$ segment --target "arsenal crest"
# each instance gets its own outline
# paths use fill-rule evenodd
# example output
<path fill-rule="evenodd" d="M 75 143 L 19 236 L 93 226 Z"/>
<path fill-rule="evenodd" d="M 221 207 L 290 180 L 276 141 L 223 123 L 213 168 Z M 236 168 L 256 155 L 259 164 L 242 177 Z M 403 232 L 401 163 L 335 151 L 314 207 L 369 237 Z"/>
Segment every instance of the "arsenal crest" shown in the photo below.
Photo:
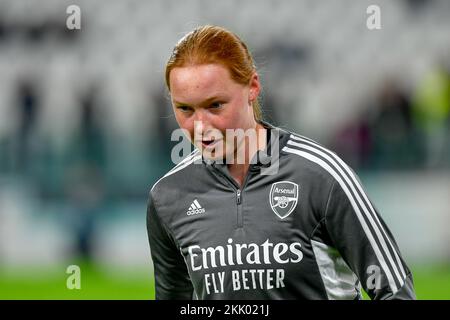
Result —
<path fill-rule="evenodd" d="M 270 204 L 273 211 L 279 218 L 283 219 L 290 215 L 295 208 L 297 204 L 298 200 L 298 194 L 299 188 L 297 184 L 289 181 L 283 181 L 279 182 L 273 183 L 270 191 L 269 198 Z"/>

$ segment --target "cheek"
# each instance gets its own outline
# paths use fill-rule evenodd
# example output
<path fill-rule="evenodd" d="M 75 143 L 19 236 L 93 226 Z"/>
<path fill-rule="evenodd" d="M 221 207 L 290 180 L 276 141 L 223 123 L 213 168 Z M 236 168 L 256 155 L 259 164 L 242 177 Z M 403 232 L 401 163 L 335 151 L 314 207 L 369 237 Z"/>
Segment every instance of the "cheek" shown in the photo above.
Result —
<path fill-rule="evenodd" d="M 227 107 L 225 112 L 221 113 L 219 118 L 214 121 L 217 128 L 223 129 L 232 128 L 241 128 L 242 124 L 246 122 L 245 118 L 247 113 L 245 109 L 247 106 L 243 96 L 236 99 L 229 105 Z"/>
<path fill-rule="evenodd" d="M 176 113 L 175 116 L 177 122 L 179 127 L 180 128 L 189 132 L 189 136 L 192 138 L 194 134 L 194 128 L 193 121 L 192 121 L 184 116 Z"/>
<path fill-rule="evenodd" d="M 239 127 L 239 123 L 236 122 L 240 119 L 239 118 L 235 113 L 229 112 L 225 112 L 227 113 L 222 113 L 221 115 L 214 118 L 210 123 L 211 127 L 220 131 L 224 135 L 226 134 L 226 130 L 229 129 L 233 129 Z"/>
<path fill-rule="evenodd" d="M 246 109 L 247 107 L 244 102 L 240 100 L 235 103 L 231 109 L 230 107 L 230 111 L 223 119 L 226 124 L 227 128 L 245 128 L 246 126 L 247 120 L 247 114 Z"/>

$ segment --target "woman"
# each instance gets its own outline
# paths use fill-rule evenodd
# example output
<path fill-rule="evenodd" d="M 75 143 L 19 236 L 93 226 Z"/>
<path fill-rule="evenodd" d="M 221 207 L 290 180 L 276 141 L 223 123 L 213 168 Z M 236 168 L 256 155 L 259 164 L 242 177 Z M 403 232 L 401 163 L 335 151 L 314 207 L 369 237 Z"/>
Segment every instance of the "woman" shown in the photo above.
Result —
<path fill-rule="evenodd" d="M 363 190 L 358 179 L 345 163 L 333 153 L 309 139 L 275 127 L 262 121 L 258 101 L 261 85 L 251 56 L 246 46 L 235 34 L 217 26 L 202 26 L 189 33 L 178 42 L 166 66 L 166 83 L 170 93 L 176 120 L 196 148 L 193 152 L 158 181 L 151 189 L 147 217 L 147 228 L 154 267 L 156 299 L 361 299 L 361 285 L 372 299 L 415 299 L 411 273 L 401 257 L 394 239 Z"/>

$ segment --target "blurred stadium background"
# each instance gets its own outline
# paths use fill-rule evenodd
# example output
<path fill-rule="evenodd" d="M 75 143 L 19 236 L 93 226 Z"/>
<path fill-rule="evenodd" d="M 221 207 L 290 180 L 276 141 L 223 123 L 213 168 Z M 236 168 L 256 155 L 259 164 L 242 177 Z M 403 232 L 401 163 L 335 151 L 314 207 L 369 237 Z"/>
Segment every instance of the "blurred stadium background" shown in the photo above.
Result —
<path fill-rule="evenodd" d="M 170 133 L 176 126 L 164 86 L 164 66 L 174 44 L 184 33 L 201 24 L 219 24 L 241 35 L 251 48 L 264 85 L 262 101 L 265 118 L 275 124 L 308 136 L 333 149 L 355 169 L 396 237 L 404 257 L 412 268 L 419 299 L 450 299 L 450 0 L 352 1 L 276 0 L 218 1 L 0 0 L 0 299 L 153 299 L 153 280 L 145 224 L 147 194 L 154 182 L 173 165 L 170 160 Z M 81 7 L 81 30 L 68 30 L 66 7 L 72 3 Z M 371 3 L 381 7 L 381 30 L 368 30 L 366 9 Z M 81 266 L 81 290 L 68 290 L 66 268 L 74 264 Z"/>

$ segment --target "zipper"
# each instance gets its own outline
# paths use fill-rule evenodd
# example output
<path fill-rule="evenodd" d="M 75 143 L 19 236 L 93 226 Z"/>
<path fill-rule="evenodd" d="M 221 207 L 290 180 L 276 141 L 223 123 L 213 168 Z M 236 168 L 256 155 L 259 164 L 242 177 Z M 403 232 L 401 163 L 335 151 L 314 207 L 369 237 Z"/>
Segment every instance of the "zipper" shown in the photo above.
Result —
<path fill-rule="evenodd" d="M 237 228 L 242 228 L 243 226 L 243 221 L 242 208 L 242 204 L 241 189 L 237 189 L 236 191 L 237 213 Z"/>
<path fill-rule="evenodd" d="M 227 180 L 235 191 L 236 198 L 237 212 L 237 228 L 242 228 L 243 226 L 242 202 L 242 192 L 246 185 L 248 181 L 251 174 L 250 169 L 249 167 L 249 171 L 248 171 L 243 183 L 242 186 L 238 186 L 234 179 L 228 176 L 219 170 L 216 169 L 220 176 Z"/>

